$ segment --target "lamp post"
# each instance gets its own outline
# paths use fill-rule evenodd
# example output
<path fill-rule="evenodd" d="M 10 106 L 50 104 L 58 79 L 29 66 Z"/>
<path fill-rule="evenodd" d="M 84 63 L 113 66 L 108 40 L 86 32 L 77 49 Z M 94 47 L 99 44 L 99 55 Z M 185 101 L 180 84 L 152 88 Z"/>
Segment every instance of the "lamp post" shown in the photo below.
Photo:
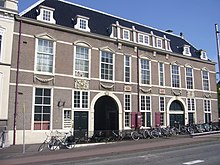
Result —
<path fill-rule="evenodd" d="M 219 43 L 219 33 L 220 33 L 218 28 L 218 24 L 215 24 L 216 40 L 217 48 L 218 60 L 218 64 L 219 74 L 219 78 L 220 76 L 220 56 Z"/>

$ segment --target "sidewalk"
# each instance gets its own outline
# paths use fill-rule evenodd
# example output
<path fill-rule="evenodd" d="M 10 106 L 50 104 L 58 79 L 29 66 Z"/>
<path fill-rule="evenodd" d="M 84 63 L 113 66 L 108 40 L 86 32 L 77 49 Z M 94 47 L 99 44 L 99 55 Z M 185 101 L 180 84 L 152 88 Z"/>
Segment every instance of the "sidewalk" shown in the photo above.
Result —
<path fill-rule="evenodd" d="M 153 139 L 145 139 L 137 141 L 126 141 L 111 143 L 102 143 L 94 145 L 89 144 L 85 146 L 79 146 L 75 148 L 70 150 L 66 149 L 62 149 L 58 151 L 52 151 L 46 150 L 39 153 L 37 151 L 39 144 L 26 145 L 26 151 L 23 155 L 22 150 L 22 145 L 17 145 L 8 147 L 0 150 L 0 164 L 4 165 L 15 164 L 41 164 L 45 162 L 51 161 L 56 162 L 60 160 L 69 159 L 73 160 L 104 155 L 118 154 L 122 153 L 139 151 L 156 149 L 169 147 L 183 145 L 188 145 L 197 143 L 213 141 L 220 140 L 220 134 L 213 135 L 209 135 L 197 137 L 181 136 Z"/>

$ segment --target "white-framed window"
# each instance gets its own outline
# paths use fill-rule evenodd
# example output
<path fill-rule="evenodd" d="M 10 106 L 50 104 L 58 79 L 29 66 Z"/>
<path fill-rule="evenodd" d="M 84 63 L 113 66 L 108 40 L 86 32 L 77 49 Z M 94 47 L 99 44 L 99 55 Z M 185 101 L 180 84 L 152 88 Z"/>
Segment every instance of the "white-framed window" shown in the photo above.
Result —
<path fill-rule="evenodd" d="M 130 40 L 130 31 L 125 29 L 123 29 L 123 39 L 128 40 Z"/>
<path fill-rule="evenodd" d="M 195 99 L 193 98 L 187 98 L 187 107 L 188 111 L 193 112 L 195 112 Z"/>
<path fill-rule="evenodd" d="M 63 109 L 63 127 L 64 129 L 68 129 L 72 128 L 73 124 L 73 120 L 71 119 L 73 118 L 72 115 L 73 117 L 72 110 L 70 109 Z"/>
<path fill-rule="evenodd" d="M 124 81 L 130 83 L 131 81 L 131 56 L 127 55 L 125 55 L 124 58 Z"/>
<path fill-rule="evenodd" d="M 178 65 L 174 64 L 171 66 L 172 76 L 172 87 L 179 88 L 180 86 L 180 70 L 179 72 L 180 68 Z"/>
<path fill-rule="evenodd" d="M 208 71 L 204 69 L 203 71 L 202 69 L 202 76 L 203 86 L 203 90 L 209 90 L 209 72 Z"/>
<path fill-rule="evenodd" d="M 159 104 L 160 108 L 160 112 L 165 112 L 165 97 L 162 97 L 161 95 L 160 100 L 160 106 Z"/>
<path fill-rule="evenodd" d="M 51 119 L 52 101 L 52 90 L 49 88 L 35 88 L 34 94 L 35 92 L 34 103 L 34 130 L 50 130 L 51 124 Z"/>
<path fill-rule="evenodd" d="M 194 87 L 193 83 L 194 85 L 193 76 L 193 68 L 189 67 L 187 67 L 185 68 L 186 74 L 186 85 L 187 89 L 193 89 Z"/>
<path fill-rule="evenodd" d="M 0 72 L 0 105 L 3 105 L 2 104 L 3 94 L 2 90 L 3 92 L 3 74 L 4 73 Z M 2 109 L 1 108 L 3 107 L 0 106 L 0 113 L 2 113 Z"/>
<path fill-rule="evenodd" d="M 88 32 L 90 32 L 89 23 L 89 18 L 84 16 L 78 15 L 76 17 L 77 21 L 76 25 L 73 27 L 76 29 Z"/>
<path fill-rule="evenodd" d="M 3 61 L 3 42 L 4 34 L 4 30 L 0 28 L 0 62 Z"/>
<path fill-rule="evenodd" d="M 151 127 L 151 97 L 146 95 L 141 95 L 141 101 L 140 105 L 141 103 L 140 109 L 141 107 L 140 111 L 142 115 L 142 126 L 145 127 Z"/>
<path fill-rule="evenodd" d="M 104 80 L 109 80 L 113 81 L 114 79 L 114 56 L 112 52 L 108 51 L 101 51 L 101 79 Z"/>
<path fill-rule="evenodd" d="M 54 13 L 55 9 L 44 6 L 40 6 L 39 10 L 40 14 L 37 16 L 37 20 L 43 21 L 46 22 L 55 24 L 56 22 L 53 16 L 54 16 Z"/>
<path fill-rule="evenodd" d="M 147 35 L 142 34 L 138 34 L 138 43 L 146 45 L 149 45 L 149 36 Z"/>
<path fill-rule="evenodd" d="M 125 117 L 124 115 L 125 119 L 123 120 L 125 120 L 124 124 L 125 122 L 125 127 L 131 127 L 131 95 L 129 94 L 125 94 L 124 97 L 124 111 Z"/>
<path fill-rule="evenodd" d="M 51 40 L 41 38 L 37 38 L 36 41 L 37 51 L 36 60 L 35 64 L 36 64 L 35 70 L 36 68 L 36 72 L 41 72 L 48 73 L 52 74 L 54 71 L 54 66 L 55 48 L 55 42 Z"/>
<path fill-rule="evenodd" d="M 156 47 L 158 48 L 162 48 L 163 42 L 162 44 L 162 39 L 158 38 L 156 38 Z"/>
<path fill-rule="evenodd" d="M 77 45 L 73 48 L 75 48 L 75 69 L 74 67 L 75 75 L 76 77 L 80 77 L 89 78 L 90 59 L 91 49 L 90 51 L 89 47 L 81 46 Z"/>
<path fill-rule="evenodd" d="M 204 122 L 206 123 L 210 123 L 211 121 L 211 100 L 205 99 L 204 100 L 204 105 L 202 106 L 204 106 L 203 110 L 204 108 Z"/>
<path fill-rule="evenodd" d="M 141 66 L 140 64 L 141 69 L 140 67 L 141 71 L 141 83 L 143 84 L 147 84 L 149 85 L 151 81 L 151 76 L 150 72 L 151 74 L 150 65 L 150 61 L 146 59 L 140 59 L 140 62 Z"/>
<path fill-rule="evenodd" d="M 190 47 L 189 45 L 184 45 L 183 48 L 183 55 L 190 56 L 191 56 Z"/>
<path fill-rule="evenodd" d="M 73 95 L 73 107 L 77 109 L 88 109 L 89 107 L 89 93 L 88 91 L 74 90 Z"/>
<path fill-rule="evenodd" d="M 159 102 L 160 116 L 160 125 L 162 126 L 166 123 L 164 122 L 165 116 L 165 97 L 161 96 L 160 98 L 159 96 Z"/>
<path fill-rule="evenodd" d="M 205 50 L 200 50 L 200 58 L 204 60 L 208 60 L 207 53 Z"/>
<path fill-rule="evenodd" d="M 164 86 L 165 79 L 164 81 L 165 74 L 164 76 L 165 73 L 164 70 L 164 63 L 160 62 L 159 63 L 159 84 L 160 86 Z"/>

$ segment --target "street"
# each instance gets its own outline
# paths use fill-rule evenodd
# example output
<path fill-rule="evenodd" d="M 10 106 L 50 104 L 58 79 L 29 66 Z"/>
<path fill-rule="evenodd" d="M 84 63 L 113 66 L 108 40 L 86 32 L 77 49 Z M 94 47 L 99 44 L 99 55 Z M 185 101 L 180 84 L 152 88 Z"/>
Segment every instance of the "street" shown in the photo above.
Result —
<path fill-rule="evenodd" d="M 145 164 L 154 165 L 191 165 L 195 164 L 202 165 L 219 165 L 220 163 L 220 155 L 219 157 L 220 149 L 220 145 L 219 141 L 214 141 L 216 142 L 206 142 L 198 144 L 193 144 L 185 146 L 172 147 L 161 149 L 154 150 L 148 151 L 150 150 L 135 153 L 135 152 L 127 154 L 120 154 L 122 155 L 115 154 L 112 156 L 104 156 L 87 159 L 82 160 L 78 161 L 68 161 L 66 162 L 64 161 L 56 163 L 53 163 L 53 165 L 59 164 L 68 165 L 114 165 L 118 164 L 123 165 L 141 165 Z"/>

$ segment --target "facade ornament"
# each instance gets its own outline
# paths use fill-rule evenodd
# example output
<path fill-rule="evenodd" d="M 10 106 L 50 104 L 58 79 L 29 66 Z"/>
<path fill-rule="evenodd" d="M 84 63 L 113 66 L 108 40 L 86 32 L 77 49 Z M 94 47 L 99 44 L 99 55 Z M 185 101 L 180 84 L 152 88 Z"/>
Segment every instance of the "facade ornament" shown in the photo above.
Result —
<path fill-rule="evenodd" d="M 35 74 L 34 78 L 39 81 L 43 83 L 47 83 L 55 79 L 54 78 L 54 77 L 48 79 L 37 77 Z"/>
<path fill-rule="evenodd" d="M 204 93 L 204 97 L 207 98 L 211 98 L 212 97 L 210 93 Z"/>
<path fill-rule="evenodd" d="M 85 80 L 76 80 L 75 83 L 75 88 L 80 89 L 87 89 L 85 90 L 89 89 L 89 81 Z"/>
<path fill-rule="evenodd" d="M 124 87 L 124 91 L 127 92 L 131 92 L 132 91 L 132 87 L 128 85 L 125 85 Z"/>
<path fill-rule="evenodd" d="M 151 93 L 152 89 L 153 88 L 146 89 L 140 88 L 140 90 L 144 93 Z"/>
<path fill-rule="evenodd" d="M 100 86 L 103 88 L 108 89 L 112 89 L 114 86 L 114 84 L 110 85 L 105 85 L 102 83 L 100 83 Z"/>
<path fill-rule="evenodd" d="M 182 91 L 180 90 L 175 90 L 173 89 L 171 90 L 174 95 L 176 96 L 180 96 L 182 93 Z"/>

